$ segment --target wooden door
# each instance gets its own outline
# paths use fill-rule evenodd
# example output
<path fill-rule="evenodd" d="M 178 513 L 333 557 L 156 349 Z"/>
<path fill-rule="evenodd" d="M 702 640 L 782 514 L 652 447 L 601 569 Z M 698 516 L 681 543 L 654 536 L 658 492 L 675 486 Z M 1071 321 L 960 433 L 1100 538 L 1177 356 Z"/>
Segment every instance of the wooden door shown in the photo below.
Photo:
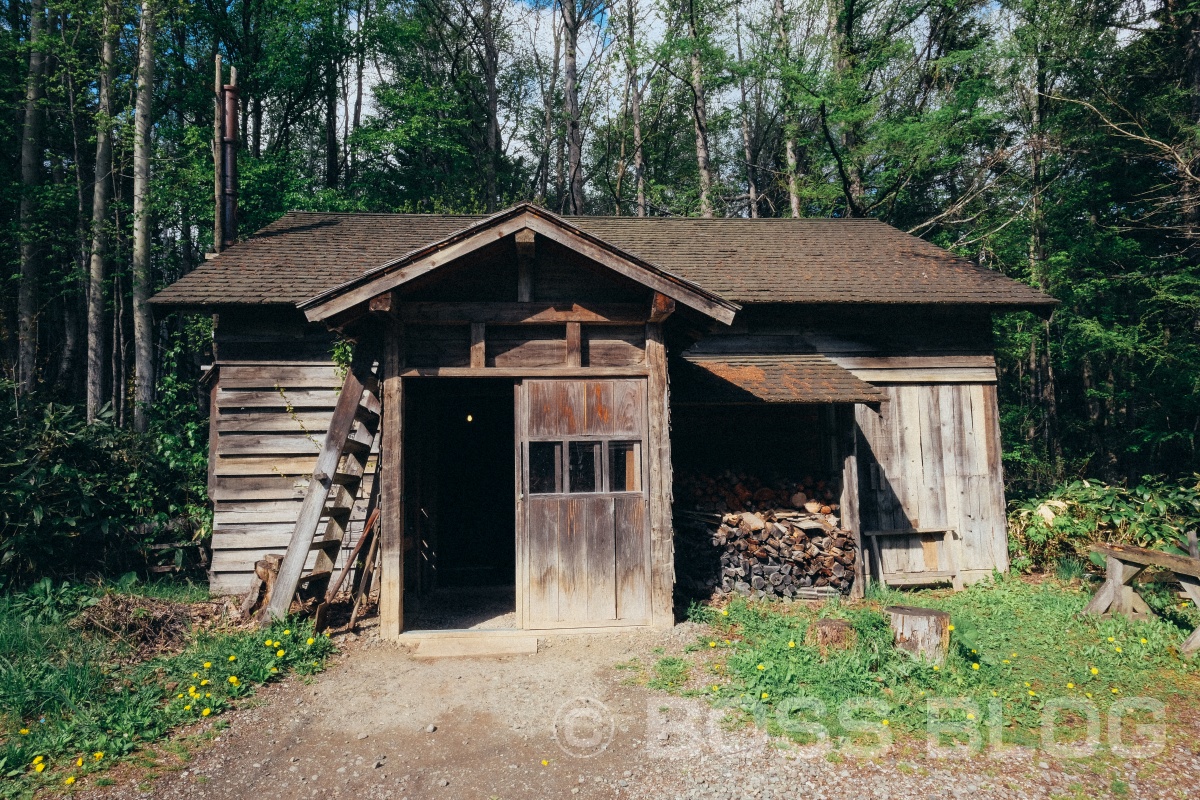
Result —
<path fill-rule="evenodd" d="M 517 390 L 518 526 L 518 608 L 523 628 L 582 627 L 650 624 L 651 557 L 645 444 L 646 420 L 646 387 L 643 379 L 573 380 L 524 380 Z"/>

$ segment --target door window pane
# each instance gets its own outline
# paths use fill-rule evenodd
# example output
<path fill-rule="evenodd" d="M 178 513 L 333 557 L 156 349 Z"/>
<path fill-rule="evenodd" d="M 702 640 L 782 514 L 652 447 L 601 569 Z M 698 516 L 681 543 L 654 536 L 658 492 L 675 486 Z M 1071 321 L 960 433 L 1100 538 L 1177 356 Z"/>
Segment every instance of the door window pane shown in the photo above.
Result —
<path fill-rule="evenodd" d="M 599 482 L 600 474 L 599 464 L 600 450 L 600 442 L 573 441 L 569 443 L 569 470 L 568 491 L 572 493 L 591 492 L 600 492 Z"/>
<path fill-rule="evenodd" d="M 640 460 L 640 442 L 617 442 L 609 442 L 609 492 L 641 491 Z"/>
<path fill-rule="evenodd" d="M 562 491 L 562 477 L 561 458 L 562 442 L 529 442 L 529 490 L 530 494 L 558 493 Z"/>

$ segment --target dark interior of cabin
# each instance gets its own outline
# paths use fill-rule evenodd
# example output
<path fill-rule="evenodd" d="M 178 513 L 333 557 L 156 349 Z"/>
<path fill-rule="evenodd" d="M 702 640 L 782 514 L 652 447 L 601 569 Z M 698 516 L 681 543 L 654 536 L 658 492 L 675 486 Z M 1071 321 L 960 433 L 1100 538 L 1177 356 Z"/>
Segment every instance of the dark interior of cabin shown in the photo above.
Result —
<path fill-rule="evenodd" d="M 515 610 L 514 389 L 512 380 L 495 379 L 430 378 L 411 381 L 405 418 L 408 497 L 407 535 L 411 542 L 406 558 L 406 613 L 414 613 L 413 628 L 465 628 L 475 626 L 512 627 Z"/>

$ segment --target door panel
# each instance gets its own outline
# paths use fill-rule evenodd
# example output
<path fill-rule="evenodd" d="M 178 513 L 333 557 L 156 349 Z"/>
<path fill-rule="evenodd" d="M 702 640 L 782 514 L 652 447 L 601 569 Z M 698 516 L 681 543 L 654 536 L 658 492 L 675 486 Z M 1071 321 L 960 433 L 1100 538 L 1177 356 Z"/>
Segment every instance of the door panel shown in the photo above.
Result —
<path fill-rule="evenodd" d="M 518 519 L 522 529 L 520 553 L 526 564 L 527 586 L 523 588 L 523 621 L 527 627 L 582 627 L 621 624 L 649 624 L 650 545 L 647 506 L 648 480 L 642 460 L 645 447 L 646 392 L 644 380 L 563 380 L 523 380 L 518 405 L 518 454 L 522 485 Z"/>

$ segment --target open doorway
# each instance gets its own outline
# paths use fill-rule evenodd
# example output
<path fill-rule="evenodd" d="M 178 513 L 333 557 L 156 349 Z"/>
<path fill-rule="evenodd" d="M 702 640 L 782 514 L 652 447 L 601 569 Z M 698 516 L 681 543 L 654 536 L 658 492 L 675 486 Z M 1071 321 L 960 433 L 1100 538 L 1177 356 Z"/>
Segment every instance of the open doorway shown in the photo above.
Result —
<path fill-rule="evenodd" d="M 486 378 L 431 378 L 410 380 L 406 385 L 406 454 L 407 535 L 405 629 L 515 628 L 515 538 L 514 381 Z"/>

